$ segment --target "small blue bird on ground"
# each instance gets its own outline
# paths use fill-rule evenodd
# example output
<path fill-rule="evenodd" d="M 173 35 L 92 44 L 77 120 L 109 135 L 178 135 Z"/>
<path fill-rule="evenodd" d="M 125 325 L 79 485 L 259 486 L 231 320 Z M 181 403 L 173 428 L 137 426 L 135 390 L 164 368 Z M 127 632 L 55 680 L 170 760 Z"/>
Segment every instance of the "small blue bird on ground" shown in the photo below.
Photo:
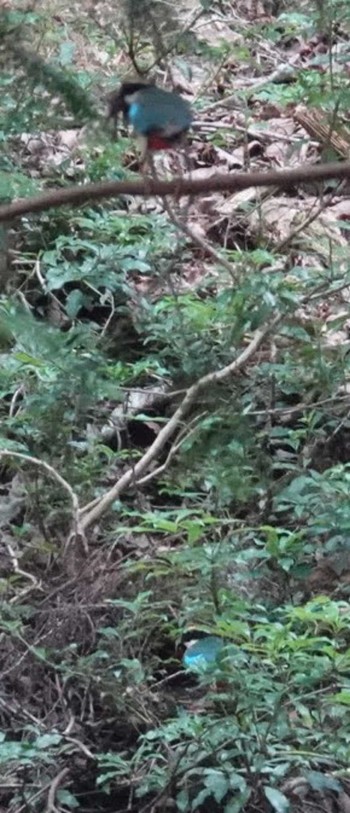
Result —
<path fill-rule="evenodd" d="M 135 81 L 123 83 L 118 91 L 110 96 L 109 118 L 113 118 L 117 126 L 120 114 L 122 115 L 126 124 L 131 125 L 142 146 L 142 161 L 149 152 L 171 149 L 181 144 L 192 123 L 192 113 L 189 103 L 178 94 L 174 92 L 166 91 L 153 85 Z"/>
<path fill-rule="evenodd" d="M 197 640 L 189 642 L 183 657 L 183 663 L 185 667 L 197 672 L 209 669 L 214 668 L 225 645 L 225 643 L 223 639 L 217 636 L 208 636 Z"/>

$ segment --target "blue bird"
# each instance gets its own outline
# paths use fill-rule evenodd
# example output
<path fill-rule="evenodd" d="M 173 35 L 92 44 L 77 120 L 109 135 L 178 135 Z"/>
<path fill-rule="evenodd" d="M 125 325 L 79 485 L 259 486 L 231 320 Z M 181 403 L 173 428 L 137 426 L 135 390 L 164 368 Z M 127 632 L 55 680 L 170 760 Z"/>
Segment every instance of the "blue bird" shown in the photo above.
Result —
<path fill-rule="evenodd" d="M 153 85 L 145 84 L 141 82 L 127 82 L 122 84 L 119 90 L 110 96 L 109 118 L 113 118 L 117 125 L 119 116 L 123 116 L 125 123 L 132 126 L 142 145 L 142 155 L 144 159 L 148 152 L 170 149 L 181 144 L 185 135 L 191 126 L 192 116 L 190 105 L 177 93 L 166 91 Z"/>
<path fill-rule="evenodd" d="M 200 671 L 205 670 L 209 667 L 214 668 L 225 644 L 222 638 L 215 636 L 208 636 L 198 640 L 190 641 L 184 654 L 183 659 L 184 666 L 195 671 Z"/>

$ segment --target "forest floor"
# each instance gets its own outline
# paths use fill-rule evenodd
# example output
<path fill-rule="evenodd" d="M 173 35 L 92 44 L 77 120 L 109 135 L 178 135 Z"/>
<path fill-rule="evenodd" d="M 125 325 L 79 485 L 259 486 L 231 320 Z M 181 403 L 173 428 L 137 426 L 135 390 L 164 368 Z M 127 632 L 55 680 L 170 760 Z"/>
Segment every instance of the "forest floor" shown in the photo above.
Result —
<path fill-rule="evenodd" d="M 209 192 L 189 201 L 124 196 L 101 204 L 52 210 L 17 221 L 2 230 L 0 335 L 3 370 L 1 376 L 1 665 L 0 813 L 113 813 L 206 812 L 348 813 L 348 646 L 350 629 L 348 544 L 349 512 L 349 315 L 348 228 L 350 201 L 348 182 L 306 183 L 283 191 L 265 186 L 232 193 Z M 136 72 L 186 96 L 195 113 L 186 151 L 155 158 L 156 175 L 168 178 L 179 172 L 204 180 L 217 173 L 288 168 L 348 157 L 347 80 L 350 65 L 349 22 L 346 13 L 326 22 L 319 10 L 284 5 L 273 10 L 259 2 L 185 3 L 178 11 L 159 1 L 142 0 L 135 17 L 131 0 L 124 1 L 123 13 L 110 2 L 43 2 L 30 6 L 26 2 L 1 3 L 3 92 L 0 127 L 4 149 L 0 172 L 1 201 L 86 182 L 139 177 L 141 169 L 135 140 L 124 128 L 117 141 L 107 117 L 108 93 Z M 221 636 L 234 648 L 221 671 L 197 676 L 182 667 L 186 640 L 207 635 Z"/>

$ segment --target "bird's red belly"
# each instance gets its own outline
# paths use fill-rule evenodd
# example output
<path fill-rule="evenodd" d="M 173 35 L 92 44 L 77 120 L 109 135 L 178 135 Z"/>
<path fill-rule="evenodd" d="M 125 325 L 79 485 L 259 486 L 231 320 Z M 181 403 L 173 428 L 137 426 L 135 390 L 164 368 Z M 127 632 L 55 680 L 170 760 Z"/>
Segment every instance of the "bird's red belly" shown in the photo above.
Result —
<path fill-rule="evenodd" d="M 159 150 L 166 150 L 171 149 L 174 145 L 170 142 L 160 135 L 154 133 L 148 135 L 147 140 L 148 149 L 152 151 Z"/>

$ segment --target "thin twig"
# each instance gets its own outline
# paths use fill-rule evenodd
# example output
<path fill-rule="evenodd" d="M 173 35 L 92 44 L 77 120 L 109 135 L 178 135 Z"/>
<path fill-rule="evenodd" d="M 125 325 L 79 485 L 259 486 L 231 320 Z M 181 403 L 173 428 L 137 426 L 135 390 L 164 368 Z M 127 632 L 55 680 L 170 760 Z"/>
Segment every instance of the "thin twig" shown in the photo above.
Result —
<path fill-rule="evenodd" d="M 12 418 L 14 417 L 16 408 L 17 402 L 21 396 L 23 396 L 25 391 L 25 387 L 22 383 L 15 391 L 11 399 L 10 407 L 9 412 L 9 417 Z"/>
<path fill-rule="evenodd" d="M 243 92 L 249 97 L 266 84 L 282 81 L 282 78 L 296 76 L 296 71 L 293 65 L 288 63 L 281 65 L 269 75 L 255 79 L 245 81 L 245 87 L 238 88 L 237 92 L 208 105 L 203 112 L 205 114 L 221 107 L 232 106 L 237 103 L 239 96 L 239 92 Z"/>
<path fill-rule="evenodd" d="M 58 788 L 62 781 L 67 775 L 69 772 L 69 768 L 63 768 L 52 781 L 49 788 L 47 804 L 45 811 L 45 813 L 58 813 L 58 810 L 55 804 L 56 795 Z"/>
<path fill-rule="evenodd" d="M 49 464 L 47 462 L 32 456 L 6 449 L 1 451 L 0 452 L 0 458 L 7 457 L 18 459 L 42 469 L 48 473 L 52 478 L 56 480 L 63 489 L 68 495 L 72 505 L 73 529 L 68 540 L 70 540 L 74 537 L 80 537 L 85 547 L 86 541 L 82 530 L 80 526 L 79 513 L 79 502 L 77 496 L 67 481 Z"/>
<path fill-rule="evenodd" d="M 15 573 L 22 576 L 27 579 L 28 579 L 33 583 L 29 589 L 32 590 L 34 587 L 42 591 L 41 585 L 33 575 L 21 569 L 19 565 L 18 559 L 9 541 L 4 537 L 4 544 L 9 554 L 12 563 L 13 569 Z M 26 588 L 25 592 L 28 592 L 28 588 Z"/>
<path fill-rule="evenodd" d="M 274 254 L 282 252 L 287 247 L 291 240 L 316 220 L 330 205 L 335 195 L 339 195 L 345 182 L 341 181 L 338 186 L 333 189 L 327 197 L 322 200 L 316 208 L 312 212 L 313 206 L 311 212 L 301 223 L 290 232 L 288 236 L 278 243 L 273 250 Z"/>
<path fill-rule="evenodd" d="M 235 281 L 235 276 L 234 267 L 228 260 L 215 250 L 213 246 L 201 236 L 195 233 L 188 224 L 181 220 L 176 214 L 165 197 L 163 203 L 164 208 L 173 224 L 195 243 L 208 255 L 217 263 L 226 269 L 230 275 L 232 281 Z"/>

